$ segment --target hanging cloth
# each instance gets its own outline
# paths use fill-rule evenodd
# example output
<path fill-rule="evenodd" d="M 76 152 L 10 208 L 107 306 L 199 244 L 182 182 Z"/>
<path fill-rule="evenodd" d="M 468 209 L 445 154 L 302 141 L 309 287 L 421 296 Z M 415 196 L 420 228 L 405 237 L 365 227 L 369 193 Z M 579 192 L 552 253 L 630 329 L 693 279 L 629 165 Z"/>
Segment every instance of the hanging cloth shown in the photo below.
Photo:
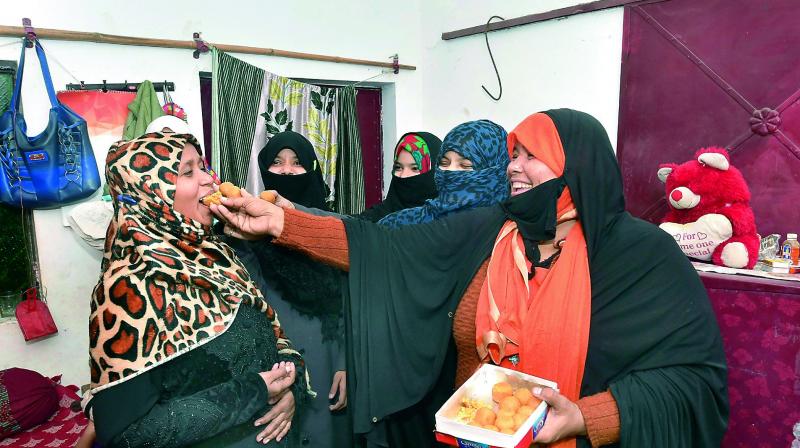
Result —
<path fill-rule="evenodd" d="M 146 80 L 139 85 L 136 97 L 128 106 L 129 112 L 125 125 L 123 136 L 123 140 L 130 140 L 138 137 L 144 134 L 148 125 L 155 119 L 164 115 L 160 102 L 151 81 Z"/>
<path fill-rule="evenodd" d="M 364 173 L 362 155 L 362 149 L 356 101 L 357 92 L 352 85 L 337 89 L 339 124 L 337 135 L 338 155 L 335 188 L 334 209 L 338 212 L 344 214 L 357 214 L 364 211 L 365 203 Z"/>

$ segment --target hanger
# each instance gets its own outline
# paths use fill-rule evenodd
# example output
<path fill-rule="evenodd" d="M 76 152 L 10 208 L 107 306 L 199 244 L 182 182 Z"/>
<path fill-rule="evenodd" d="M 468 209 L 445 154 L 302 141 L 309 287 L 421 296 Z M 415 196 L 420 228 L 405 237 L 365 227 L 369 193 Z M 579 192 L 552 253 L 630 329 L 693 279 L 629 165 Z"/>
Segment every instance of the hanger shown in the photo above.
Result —
<path fill-rule="evenodd" d="M 482 85 L 482 88 L 486 94 L 490 96 L 493 100 L 498 101 L 502 96 L 502 91 L 503 91 L 501 79 L 489 44 L 488 38 L 489 24 L 491 23 L 492 19 L 497 18 L 501 20 L 506 20 L 499 16 L 494 15 L 490 17 L 485 26 L 484 35 L 488 52 L 490 56 L 492 64 L 496 74 L 499 87 L 499 93 L 497 97 L 488 91 L 486 87 Z"/>

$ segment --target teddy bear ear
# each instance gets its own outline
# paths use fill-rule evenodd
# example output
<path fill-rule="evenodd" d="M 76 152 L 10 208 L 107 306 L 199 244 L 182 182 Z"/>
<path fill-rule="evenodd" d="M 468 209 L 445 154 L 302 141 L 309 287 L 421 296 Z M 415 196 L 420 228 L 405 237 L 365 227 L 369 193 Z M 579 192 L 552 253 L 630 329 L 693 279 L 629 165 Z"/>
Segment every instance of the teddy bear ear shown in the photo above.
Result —
<path fill-rule="evenodd" d="M 726 156 L 720 153 L 710 152 L 705 152 L 707 153 L 700 154 L 697 159 L 699 163 L 703 164 L 722 171 L 727 171 L 730 165 L 728 160 Z"/>
<path fill-rule="evenodd" d="M 657 175 L 659 179 L 662 183 L 666 183 L 667 178 L 672 172 L 674 168 L 673 166 L 663 165 L 657 170 Z"/>

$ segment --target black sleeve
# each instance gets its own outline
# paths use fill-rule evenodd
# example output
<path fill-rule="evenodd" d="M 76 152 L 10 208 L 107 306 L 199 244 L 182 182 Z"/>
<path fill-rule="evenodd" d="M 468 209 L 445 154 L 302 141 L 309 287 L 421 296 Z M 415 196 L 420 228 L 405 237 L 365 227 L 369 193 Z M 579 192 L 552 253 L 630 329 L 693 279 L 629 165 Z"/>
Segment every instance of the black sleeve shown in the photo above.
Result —
<path fill-rule="evenodd" d="M 348 406 L 353 414 L 355 432 L 364 433 L 371 431 L 375 421 L 416 404 L 435 386 L 444 365 L 452 332 L 452 315 L 474 275 L 491 252 L 494 240 L 506 218 L 499 205 L 460 212 L 432 222 L 393 229 L 358 219 L 344 219 L 348 242 L 350 267 L 347 286 L 350 292 L 344 307 L 347 321 L 347 364 L 348 386 L 353 385 L 348 396 Z"/>
<path fill-rule="evenodd" d="M 620 438 L 622 447 L 649 446 L 654 447 L 695 446 L 719 446 L 727 425 L 728 415 L 727 391 L 720 370 L 704 366 L 674 366 L 631 373 L 611 384 L 611 390 L 618 403 L 621 429 Z"/>
<path fill-rule="evenodd" d="M 299 204 L 295 204 L 295 209 L 315 216 L 326 217 L 333 216 L 331 217 L 342 218 L 348 216 L 334 212 L 310 207 L 306 207 Z"/>
<path fill-rule="evenodd" d="M 725 433 L 729 413 L 726 360 L 720 332 L 710 300 L 697 273 L 671 236 L 649 223 L 623 215 L 603 238 L 602 243 L 590 263 L 592 287 L 592 318 L 582 391 L 583 396 L 610 389 L 618 405 L 620 420 L 620 447 L 633 447 L 720 446 Z"/>

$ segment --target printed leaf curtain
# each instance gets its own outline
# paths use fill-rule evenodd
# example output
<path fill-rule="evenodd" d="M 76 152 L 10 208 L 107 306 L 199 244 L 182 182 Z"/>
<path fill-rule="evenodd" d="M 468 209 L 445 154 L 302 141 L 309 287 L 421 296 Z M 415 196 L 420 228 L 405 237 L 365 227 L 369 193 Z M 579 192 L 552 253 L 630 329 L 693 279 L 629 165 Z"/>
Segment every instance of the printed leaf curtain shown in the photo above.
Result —
<path fill-rule="evenodd" d="M 212 133 L 213 137 L 212 165 L 222 178 L 246 187 L 253 194 L 263 189 L 257 158 L 260 151 L 274 134 L 287 130 L 295 131 L 305 136 L 313 145 L 323 171 L 323 177 L 331 192 L 329 200 L 333 200 L 336 182 L 338 147 L 337 139 L 339 110 L 337 106 L 336 89 L 316 86 L 292 80 L 257 68 L 212 47 Z"/>

